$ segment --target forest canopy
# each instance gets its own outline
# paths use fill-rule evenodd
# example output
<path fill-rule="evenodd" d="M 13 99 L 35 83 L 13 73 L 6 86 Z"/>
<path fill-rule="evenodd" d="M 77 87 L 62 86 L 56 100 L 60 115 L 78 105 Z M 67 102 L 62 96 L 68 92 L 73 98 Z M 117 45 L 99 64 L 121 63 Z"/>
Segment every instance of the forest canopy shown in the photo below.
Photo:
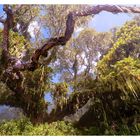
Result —
<path fill-rule="evenodd" d="M 10 107 L 14 107 L 19 109 L 23 115 L 20 119 L 13 120 L 9 122 L 5 121 L 0 122 L 0 135 L 136 135 L 140 134 L 140 37 L 140 7 L 135 6 L 115 5 L 30 5 L 2 5 L 3 11 L 0 15 L 0 22 L 2 26 L 0 29 L 0 105 L 6 105 Z M 89 22 L 102 11 L 109 12 L 113 14 L 123 13 L 135 15 L 121 27 L 115 27 L 107 32 L 99 32 L 89 26 Z M 45 100 L 46 95 L 50 98 Z"/>

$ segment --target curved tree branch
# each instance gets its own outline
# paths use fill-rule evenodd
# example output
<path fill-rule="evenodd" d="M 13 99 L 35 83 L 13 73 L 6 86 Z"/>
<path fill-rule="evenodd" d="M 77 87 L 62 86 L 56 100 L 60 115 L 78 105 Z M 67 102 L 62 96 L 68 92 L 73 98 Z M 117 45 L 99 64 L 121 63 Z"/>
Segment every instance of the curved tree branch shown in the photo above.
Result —
<path fill-rule="evenodd" d="M 131 13 L 129 12 L 136 13 L 140 13 L 140 8 L 134 7 L 119 6 L 111 5 L 106 5 L 88 6 L 84 9 L 83 10 L 70 12 L 67 17 L 66 24 L 66 29 L 64 34 L 65 35 L 57 38 L 51 38 L 40 48 L 35 51 L 32 55 L 30 60 L 26 62 L 25 62 L 14 57 L 12 57 L 10 56 L 8 48 L 9 48 L 9 32 L 12 28 L 14 24 L 13 18 L 14 14 L 14 13 L 8 5 L 5 5 L 4 8 L 5 13 L 6 11 L 7 17 L 5 23 L 4 21 L 3 37 L 3 41 L 2 45 L 4 60 L 6 64 L 6 68 L 8 72 L 10 70 L 11 73 L 16 73 L 18 77 L 20 72 L 21 71 L 28 70 L 33 71 L 39 67 L 39 62 L 38 62 L 41 55 L 44 56 L 46 56 L 49 50 L 55 46 L 64 45 L 68 42 L 71 37 L 73 32 L 74 32 L 75 21 L 76 17 L 86 16 L 90 15 L 94 15 L 99 13 L 103 11 L 107 11 L 113 13 Z M 10 63 L 10 68 L 9 66 Z M 12 71 L 11 69 L 12 67 Z"/>
<path fill-rule="evenodd" d="M 47 53 L 52 47 L 61 45 L 65 45 L 67 42 L 71 37 L 73 32 L 74 32 L 75 18 L 77 17 L 93 15 L 99 14 L 100 12 L 105 11 L 110 12 L 115 14 L 120 13 L 140 13 L 140 8 L 136 7 L 119 6 L 113 5 L 99 5 L 95 6 L 88 6 L 84 9 L 80 11 L 74 11 L 69 13 L 67 17 L 65 35 L 57 38 L 51 38 L 40 48 L 35 51 L 31 57 L 30 61 L 26 62 L 21 62 L 21 64 L 17 66 L 18 65 L 14 65 L 13 68 L 16 70 L 29 70 L 33 71 L 38 68 L 38 61 L 41 55 L 44 56 L 46 56 Z"/>
<path fill-rule="evenodd" d="M 10 29 L 12 29 L 14 25 L 13 17 L 15 11 L 13 12 L 9 5 L 5 5 L 3 10 L 4 10 L 7 15 L 7 17 L 4 23 L 3 36 L 3 41 L 2 45 L 3 53 L 3 59 L 5 64 L 6 62 L 6 68 L 8 72 L 10 70 L 11 73 L 16 73 L 18 76 L 20 72 L 18 71 L 30 70 L 28 71 L 33 71 L 39 67 L 39 62 L 38 62 L 41 55 L 44 56 L 46 56 L 49 50 L 55 46 L 64 45 L 68 42 L 71 37 L 73 32 L 74 32 L 75 21 L 76 17 L 86 16 L 91 15 L 95 15 L 103 11 L 107 11 L 113 13 L 131 13 L 129 12 L 136 13 L 140 13 L 140 8 L 134 7 L 119 6 L 111 5 L 104 5 L 90 6 L 86 6 L 86 8 L 79 11 L 74 11 L 69 13 L 67 17 L 66 24 L 66 29 L 64 35 L 64 36 L 59 37 L 55 38 L 51 38 L 40 48 L 35 51 L 32 55 L 30 60 L 26 62 L 25 62 L 22 60 L 20 60 L 15 57 L 11 57 L 8 49 L 9 47 L 9 33 Z M 11 69 L 12 67 L 12 71 Z"/>

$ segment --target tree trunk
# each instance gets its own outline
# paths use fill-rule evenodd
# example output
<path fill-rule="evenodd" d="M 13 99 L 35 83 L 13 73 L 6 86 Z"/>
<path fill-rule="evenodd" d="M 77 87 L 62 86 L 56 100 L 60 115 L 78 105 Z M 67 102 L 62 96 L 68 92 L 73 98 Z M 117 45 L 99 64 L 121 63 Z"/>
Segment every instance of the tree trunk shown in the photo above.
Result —
<path fill-rule="evenodd" d="M 5 101 L 3 101 L 4 104 L 9 105 L 14 107 L 18 107 L 22 109 L 25 116 L 29 117 L 32 123 L 34 124 L 43 123 L 46 115 L 48 114 L 46 112 L 47 108 L 47 104 L 46 104 L 44 99 L 44 95 L 43 91 L 39 93 L 37 90 L 33 93 L 27 91 L 30 91 L 30 85 L 24 85 L 23 87 L 23 79 L 21 76 L 20 78 L 18 77 L 21 73 L 19 75 L 15 75 L 17 74 L 17 72 L 15 73 L 11 72 L 7 73 L 5 72 L 1 78 L 2 82 L 6 84 L 10 90 L 12 90 L 14 93 L 7 97 Z M 34 87 L 37 85 L 33 85 Z"/>

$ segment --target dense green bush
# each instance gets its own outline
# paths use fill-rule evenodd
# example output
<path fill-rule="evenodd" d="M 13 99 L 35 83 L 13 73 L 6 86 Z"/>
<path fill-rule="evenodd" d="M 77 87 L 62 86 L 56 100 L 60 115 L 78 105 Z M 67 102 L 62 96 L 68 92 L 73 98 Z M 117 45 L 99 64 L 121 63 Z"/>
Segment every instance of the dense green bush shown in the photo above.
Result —
<path fill-rule="evenodd" d="M 138 124 L 132 127 L 127 127 L 129 126 L 121 124 L 117 126 L 119 127 L 115 129 L 114 130 L 113 126 L 111 126 L 105 129 L 105 128 L 102 130 L 101 130 L 97 127 L 91 127 L 87 129 L 87 128 L 83 131 L 83 135 L 140 135 L 140 125 Z"/>
<path fill-rule="evenodd" d="M 65 121 L 60 121 L 54 122 L 50 124 L 47 124 L 47 123 L 34 126 L 32 124 L 28 119 L 22 119 L 20 120 L 15 120 L 7 122 L 5 121 L 0 124 L 0 135 L 39 135 L 44 136 L 49 135 L 53 136 L 54 135 L 61 135 L 59 136 L 66 135 L 78 135 L 81 133 L 77 130 L 79 129 L 74 128 L 72 124 L 68 123 L 63 122 Z"/>
<path fill-rule="evenodd" d="M 22 135 L 33 136 L 31 135 L 37 136 L 35 135 L 45 136 L 50 135 L 48 136 L 53 136 L 76 135 L 139 135 L 140 133 L 140 124 L 135 125 L 131 127 L 126 126 L 128 125 L 122 124 L 116 126 L 114 123 L 114 126 L 105 127 L 101 129 L 98 127 L 92 126 L 88 128 L 84 127 L 77 128 L 73 125 L 69 123 L 67 123 L 63 121 L 59 121 L 48 124 L 47 123 L 39 125 L 33 126 L 31 122 L 27 119 L 24 118 L 20 120 L 15 120 L 7 122 L 5 121 L 0 124 L 0 135 Z"/>

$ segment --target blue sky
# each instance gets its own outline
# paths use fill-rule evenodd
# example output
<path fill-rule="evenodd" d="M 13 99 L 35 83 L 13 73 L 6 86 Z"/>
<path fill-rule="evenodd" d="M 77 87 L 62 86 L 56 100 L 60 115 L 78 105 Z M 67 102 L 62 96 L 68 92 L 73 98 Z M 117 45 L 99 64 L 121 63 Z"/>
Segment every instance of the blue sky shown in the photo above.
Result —
<path fill-rule="evenodd" d="M 4 6 L 0 5 L 0 18 L 3 12 L 3 7 Z M 0 27 L 1 29 L 2 25 L 0 22 Z"/>
<path fill-rule="evenodd" d="M 0 15 L 3 11 L 3 7 L 4 6 L 0 5 Z"/>
<path fill-rule="evenodd" d="M 114 14 L 107 12 L 104 11 L 104 12 L 99 13 L 98 15 L 94 16 L 92 20 L 90 21 L 89 26 L 94 28 L 98 31 L 100 32 L 104 32 L 109 30 L 114 27 L 118 26 L 122 26 L 125 22 L 132 19 L 134 15 L 127 14 L 123 13 L 125 14 L 122 13 L 118 14 Z"/>

